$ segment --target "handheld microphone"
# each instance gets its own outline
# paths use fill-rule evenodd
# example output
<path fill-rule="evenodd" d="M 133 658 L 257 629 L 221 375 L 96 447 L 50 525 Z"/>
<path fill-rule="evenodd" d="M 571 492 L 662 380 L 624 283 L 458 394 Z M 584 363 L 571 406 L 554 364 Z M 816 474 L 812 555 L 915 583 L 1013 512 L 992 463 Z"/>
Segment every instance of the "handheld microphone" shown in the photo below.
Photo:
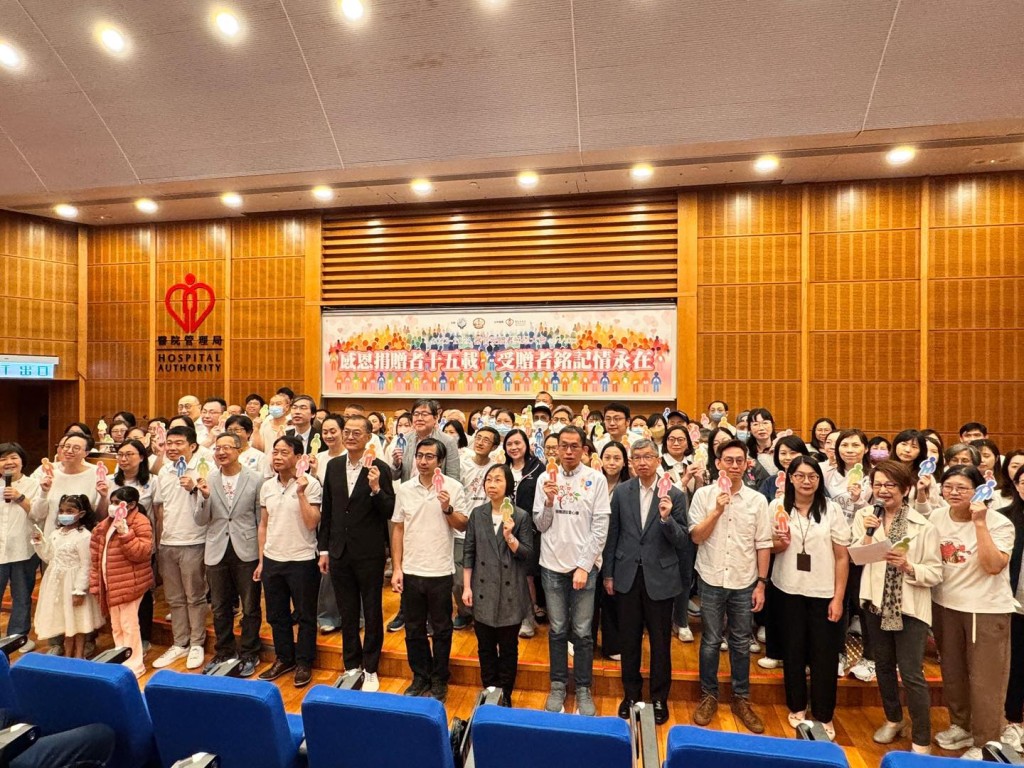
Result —
<path fill-rule="evenodd" d="M 884 514 L 884 504 L 880 501 L 876 501 L 873 506 L 873 515 L 881 519 Z M 865 531 L 867 536 L 872 537 L 876 529 L 876 526 L 869 526 Z"/>
<path fill-rule="evenodd" d="M 11 471 L 5 471 L 3 475 L 4 481 L 4 486 L 9 488 L 12 484 L 13 474 Z"/>

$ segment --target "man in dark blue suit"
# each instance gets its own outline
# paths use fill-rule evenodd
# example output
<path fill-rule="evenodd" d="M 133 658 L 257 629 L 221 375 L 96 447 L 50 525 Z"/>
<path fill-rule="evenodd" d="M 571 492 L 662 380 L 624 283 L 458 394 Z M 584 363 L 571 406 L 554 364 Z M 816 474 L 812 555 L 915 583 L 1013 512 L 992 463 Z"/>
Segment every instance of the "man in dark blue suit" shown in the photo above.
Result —
<path fill-rule="evenodd" d="M 643 635 L 645 627 L 650 636 L 651 659 L 650 698 L 653 703 L 656 723 L 661 724 L 668 720 L 668 699 L 671 683 L 671 656 L 672 612 L 674 599 L 683 589 L 679 566 L 679 552 L 689 545 L 686 514 L 686 496 L 666 482 L 667 495 L 659 498 L 657 448 L 651 440 L 643 439 L 632 444 L 631 457 L 637 476 L 615 488 L 611 501 L 611 520 L 603 561 L 604 587 L 608 594 L 614 596 L 617 604 L 622 650 L 622 675 L 624 698 L 619 707 L 619 716 L 626 718 L 633 703 L 642 700 L 643 681 L 640 670 Z"/>

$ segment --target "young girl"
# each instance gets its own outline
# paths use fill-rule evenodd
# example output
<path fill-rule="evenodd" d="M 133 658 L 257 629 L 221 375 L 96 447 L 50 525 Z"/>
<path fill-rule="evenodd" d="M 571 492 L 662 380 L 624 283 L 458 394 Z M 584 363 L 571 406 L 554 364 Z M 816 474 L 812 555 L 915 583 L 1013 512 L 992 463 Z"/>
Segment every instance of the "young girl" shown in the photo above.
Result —
<path fill-rule="evenodd" d="M 140 678 L 145 672 L 138 608 L 143 597 L 153 585 L 153 573 L 151 563 L 153 540 L 152 526 L 140 502 L 139 490 L 127 485 L 114 491 L 110 497 L 109 515 L 96 526 L 91 537 L 90 593 L 96 597 L 104 614 L 109 614 L 115 646 L 131 647 L 133 655 L 124 663 Z M 117 508 L 122 501 L 127 505 L 127 517 L 115 522 Z"/>
<path fill-rule="evenodd" d="M 86 636 L 104 624 L 97 601 L 89 594 L 90 546 L 90 532 L 88 528 L 92 521 L 92 506 L 85 495 L 66 495 L 61 497 L 58 506 L 57 525 L 46 539 L 38 530 L 33 534 L 32 543 L 41 559 L 48 564 L 41 583 L 35 617 L 35 627 L 38 636 L 51 638 L 64 635 L 65 656 L 83 658 Z"/>
<path fill-rule="evenodd" d="M 506 706 L 510 706 L 517 672 L 519 630 L 524 619 L 531 613 L 531 601 L 527 584 L 527 576 L 533 553 L 533 528 L 531 518 L 524 510 L 513 505 L 510 516 L 503 513 L 501 504 L 513 494 L 514 482 L 509 465 L 492 465 L 484 475 L 484 489 L 488 501 L 471 511 L 464 546 L 463 603 L 473 610 L 474 626 L 478 642 L 482 682 L 484 687 L 494 686 L 502 689 Z"/>

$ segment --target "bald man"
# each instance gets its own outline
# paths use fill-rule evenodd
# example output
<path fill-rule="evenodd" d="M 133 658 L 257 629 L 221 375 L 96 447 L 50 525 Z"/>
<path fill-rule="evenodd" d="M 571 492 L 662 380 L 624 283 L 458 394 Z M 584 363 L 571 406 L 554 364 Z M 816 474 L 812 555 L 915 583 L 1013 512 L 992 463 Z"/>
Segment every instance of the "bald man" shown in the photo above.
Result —
<path fill-rule="evenodd" d="M 188 416 L 196 423 L 200 422 L 201 408 L 201 403 L 197 396 L 191 395 L 184 395 L 178 402 L 177 410 L 178 414 Z"/>

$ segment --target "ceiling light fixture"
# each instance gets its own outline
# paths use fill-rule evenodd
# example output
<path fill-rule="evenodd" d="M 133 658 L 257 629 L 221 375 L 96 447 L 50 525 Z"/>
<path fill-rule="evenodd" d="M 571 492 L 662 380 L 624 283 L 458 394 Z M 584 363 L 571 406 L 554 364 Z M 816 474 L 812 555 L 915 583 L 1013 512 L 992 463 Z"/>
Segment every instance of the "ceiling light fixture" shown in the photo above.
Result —
<path fill-rule="evenodd" d="M 145 198 L 135 201 L 135 207 L 141 212 L 147 214 L 152 214 L 156 213 L 159 207 L 157 203 L 151 199 Z"/>
<path fill-rule="evenodd" d="M 413 192 L 419 195 L 426 195 L 433 191 L 433 185 L 427 178 L 416 178 L 411 181 L 410 186 Z"/>
<path fill-rule="evenodd" d="M 101 44 L 110 52 L 116 54 L 121 54 L 125 52 L 127 48 L 127 41 L 124 35 L 116 28 L 110 25 L 101 25 L 97 31 L 98 38 Z"/>
<path fill-rule="evenodd" d="M 755 171 L 759 173 L 771 173 L 779 168 L 780 162 L 778 158 L 772 155 L 765 155 L 756 159 L 754 165 Z"/>
<path fill-rule="evenodd" d="M 232 192 L 227 192 L 222 195 L 220 199 L 225 206 L 233 208 L 240 208 L 243 203 L 242 197 L 236 193 Z"/>
<path fill-rule="evenodd" d="M 362 0 L 341 0 L 340 5 L 343 14 L 351 21 L 357 21 L 363 17 L 365 10 Z"/>
<path fill-rule="evenodd" d="M 16 69 L 20 67 L 23 61 L 19 52 L 11 44 L 4 42 L 0 42 L 0 65 L 10 69 Z"/>
<path fill-rule="evenodd" d="M 241 24 L 237 16 L 227 10 L 222 10 L 215 13 L 213 20 L 218 31 L 224 36 L 229 38 L 233 38 L 237 36 L 241 30 Z"/>
<path fill-rule="evenodd" d="M 889 151 L 886 156 L 886 161 L 891 165 L 902 165 L 911 161 L 916 156 L 916 150 L 913 146 L 906 145 L 899 146 Z"/>
<path fill-rule="evenodd" d="M 312 191 L 312 195 L 318 200 L 326 202 L 332 200 L 334 196 L 333 190 L 328 186 L 321 185 L 313 188 Z"/>
<path fill-rule="evenodd" d="M 534 171 L 530 170 L 526 170 L 518 173 L 517 180 L 519 186 L 526 188 L 534 188 L 539 182 L 539 175 Z"/>
<path fill-rule="evenodd" d="M 63 218 L 76 218 L 80 212 L 75 206 L 68 204 L 59 204 L 54 206 L 53 211 L 59 216 Z"/>
<path fill-rule="evenodd" d="M 644 163 L 638 163 L 633 166 L 630 171 L 630 174 L 633 180 L 638 181 L 647 181 L 653 176 L 654 170 L 650 164 Z"/>

